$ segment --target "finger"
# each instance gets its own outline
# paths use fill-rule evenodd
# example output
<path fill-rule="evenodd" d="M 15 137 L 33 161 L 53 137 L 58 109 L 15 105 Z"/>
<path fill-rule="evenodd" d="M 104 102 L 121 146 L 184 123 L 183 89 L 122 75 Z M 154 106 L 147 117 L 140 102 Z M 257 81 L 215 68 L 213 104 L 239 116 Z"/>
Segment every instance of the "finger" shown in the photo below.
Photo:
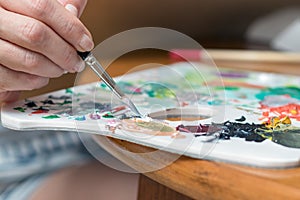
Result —
<path fill-rule="evenodd" d="M 49 26 L 57 33 L 76 48 L 77 50 L 82 51 L 90 51 L 94 46 L 91 35 L 79 19 L 69 12 L 66 12 L 66 10 L 59 2 L 52 0 L 26 0 L 10 1 L 0 0 L 0 1 L 4 8 L 17 13 L 25 15 L 40 20 Z"/>
<path fill-rule="evenodd" d="M 49 78 L 42 77 L 21 72 L 17 72 L 7 68 L 2 65 L 0 65 L 0 92 L 13 91 L 31 90 L 40 88 L 48 84 L 49 80 Z"/>
<path fill-rule="evenodd" d="M 73 5 L 72 4 L 68 4 L 64 7 L 75 16 L 78 17 L 79 13 L 78 9 Z"/>
<path fill-rule="evenodd" d="M 58 2 L 59 2 L 68 10 L 73 14 L 78 17 L 80 17 L 87 3 L 87 0 L 58 0 Z M 73 9 L 72 7 L 73 5 Z"/>
<path fill-rule="evenodd" d="M 15 43 L 25 48 L 42 54 L 48 58 L 53 62 L 65 70 L 70 72 L 81 71 L 84 69 L 85 65 L 81 58 L 77 54 L 76 50 L 69 44 L 57 35 L 52 29 L 48 27 L 44 24 L 34 19 L 14 13 L 5 10 L 0 8 L 0 24 L 5 24 L 5 26 L 0 26 L 0 38 L 4 39 L 11 42 Z"/>
<path fill-rule="evenodd" d="M 1 64 L 11 69 L 16 71 L 25 72 L 30 74 L 53 78 L 61 76 L 65 71 L 44 56 L 38 53 L 30 51 L 26 49 L 6 41 L 0 39 L 0 64 Z"/>
<path fill-rule="evenodd" d="M 15 101 L 19 99 L 20 93 L 19 91 L 8 91 L 6 92 L 0 92 L 0 103 L 7 102 L 11 102 Z"/>

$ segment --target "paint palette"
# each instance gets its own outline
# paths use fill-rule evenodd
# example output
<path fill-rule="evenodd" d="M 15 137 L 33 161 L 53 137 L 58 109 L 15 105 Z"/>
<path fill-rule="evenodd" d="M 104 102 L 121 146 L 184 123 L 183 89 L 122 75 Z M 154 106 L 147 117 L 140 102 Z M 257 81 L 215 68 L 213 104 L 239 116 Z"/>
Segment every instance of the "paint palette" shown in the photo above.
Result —
<path fill-rule="evenodd" d="M 227 69 L 219 70 L 215 68 L 194 63 L 179 63 L 172 65 L 128 74 L 116 79 L 120 88 L 131 98 L 141 112 L 150 117 L 140 118 L 135 118 L 134 114 L 116 98 L 112 94 L 104 84 L 98 82 L 66 89 L 46 94 L 3 106 L 1 112 L 2 124 L 8 128 L 20 130 L 51 130 L 78 131 L 84 133 L 97 134 L 116 138 L 194 158 L 236 163 L 258 167 L 279 168 L 299 166 L 300 152 L 300 87 L 300 79 L 295 76 L 287 76 L 275 74 L 240 71 Z"/>

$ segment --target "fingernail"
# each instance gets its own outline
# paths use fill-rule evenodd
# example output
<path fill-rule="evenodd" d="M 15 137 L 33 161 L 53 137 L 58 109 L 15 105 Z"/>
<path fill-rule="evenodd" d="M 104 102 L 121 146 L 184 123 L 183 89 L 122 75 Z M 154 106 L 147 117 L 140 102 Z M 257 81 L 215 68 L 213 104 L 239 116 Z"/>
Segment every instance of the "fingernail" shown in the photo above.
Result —
<path fill-rule="evenodd" d="M 75 6 L 71 4 L 68 4 L 64 7 L 74 15 L 77 17 L 78 15 L 78 10 Z"/>
<path fill-rule="evenodd" d="M 89 51 L 93 49 L 94 45 L 93 41 L 92 41 L 88 35 L 84 34 L 83 37 L 82 37 L 80 42 L 79 45 L 81 49 L 79 50 L 84 51 Z"/>
<path fill-rule="evenodd" d="M 80 72 L 82 72 L 85 68 L 85 62 L 81 60 L 75 67 L 75 71 Z"/>
<path fill-rule="evenodd" d="M 67 0 L 58 0 L 59 3 L 63 5 L 65 4 Z"/>

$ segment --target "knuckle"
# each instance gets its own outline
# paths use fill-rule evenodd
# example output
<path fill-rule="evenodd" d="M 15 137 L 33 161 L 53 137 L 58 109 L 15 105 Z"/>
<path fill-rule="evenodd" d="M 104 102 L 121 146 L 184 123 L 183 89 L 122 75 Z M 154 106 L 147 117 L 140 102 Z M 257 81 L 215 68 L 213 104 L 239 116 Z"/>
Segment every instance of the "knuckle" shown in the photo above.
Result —
<path fill-rule="evenodd" d="M 39 67 L 40 64 L 39 59 L 37 55 L 37 54 L 34 53 L 29 51 L 26 51 L 24 55 L 23 61 L 25 68 L 32 70 L 33 70 Z"/>
<path fill-rule="evenodd" d="M 34 21 L 29 21 L 25 23 L 24 22 L 24 26 L 22 31 L 23 35 L 28 42 L 34 45 L 41 45 L 45 40 L 46 33 L 44 28 L 42 24 Z"/>
<path fill-rule="evenodd" d="M 70 35 L 74 34 L 76 27 L 78 27 L 78 24 L 73 20 L 68 20 L 70 21 L 66 21 L 63 26 L 63 31 L 64 31 L 66 35 Z"/>
<path fill-rule="evenodd" d="M 31 10 L 35 16 L 39 18 L 39 17 L 43 17 L 47 12 L 48 14 L 49 3 L 50 3 L 49 0 L 31 0 Z"/>

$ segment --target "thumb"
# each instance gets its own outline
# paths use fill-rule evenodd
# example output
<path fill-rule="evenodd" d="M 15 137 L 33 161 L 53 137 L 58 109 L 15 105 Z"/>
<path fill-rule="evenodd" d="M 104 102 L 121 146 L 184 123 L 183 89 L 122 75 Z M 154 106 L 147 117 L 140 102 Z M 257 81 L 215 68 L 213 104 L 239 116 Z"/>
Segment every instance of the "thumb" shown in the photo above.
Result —
<path fill-rule="evenodd" d="M 59 2 L 68 10 L 73 14 L 78 17 L 80 17 L 87 3 L 87 0 L 58 0 L 58 2 Z"/>

